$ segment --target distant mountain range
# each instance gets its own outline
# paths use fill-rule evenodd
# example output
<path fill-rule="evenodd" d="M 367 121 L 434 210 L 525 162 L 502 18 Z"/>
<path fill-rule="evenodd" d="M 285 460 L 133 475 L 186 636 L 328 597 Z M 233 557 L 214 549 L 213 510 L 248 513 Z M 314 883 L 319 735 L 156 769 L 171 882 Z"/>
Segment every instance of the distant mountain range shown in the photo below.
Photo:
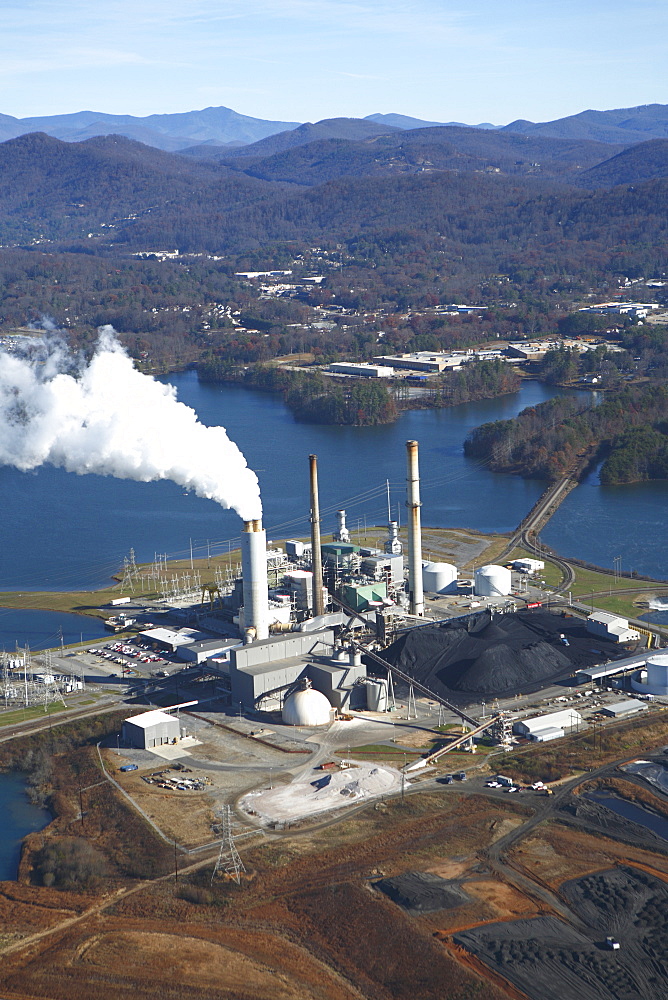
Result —
<path fill-rule="evenodd" d="M 226 107 L 212 107 L 201 110 L 174 114 L 158 114 L 140 117 L 83 111 L 70 114 L 19 119 L 0 113 L 0 142 L 30 133 L 41 132 L 68 142 L 80 142 L 93 137 L 116 134 L 168 152 L 179 151 L 196 156 L 230 152 L 240 147 L 246 147 L 241 155 L 268 156 L 318 140 L 333 139 L 362 140 L 399 131 L 423 130 L 429 128 L 470 128 L 474 130 L 578 141 L 590 141 L 626 146 L 651 140 L 668 138 L 668 105 L 652 104 L 630 108 L 601 111 L 589 110 L 554 121 L 538 123 L 520 119 L 504 126 L 496 126 L 485 123 L 472 126 L 457 122 L 433 122 L 394 113 L 375 113 L 362 119 L 334 118 L 312 123 L 265 120 L 242 115 Z"/>

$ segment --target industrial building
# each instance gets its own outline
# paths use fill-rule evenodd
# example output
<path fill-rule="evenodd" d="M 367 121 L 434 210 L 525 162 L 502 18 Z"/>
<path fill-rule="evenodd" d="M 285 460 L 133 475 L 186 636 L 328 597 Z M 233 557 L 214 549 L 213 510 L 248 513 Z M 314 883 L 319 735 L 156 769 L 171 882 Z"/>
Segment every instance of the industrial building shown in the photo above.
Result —
<path fill-rule="evenodd" d="M 149 644 L 152 648 L 175 654 L 180 647 L 192 645 L 195 641 L 205 641 L 208 637 L 205 633 L 191 629 L 176 630 L 160 627 L 140 632 L 140 638 Z"/>
<path fill-rule="evenodd" d="M 628 620 L 610 613 L 597 611 L 589 615 L 586 625 L 588 632 L 615 642 L 624 643 L 639 641 L 641 635 L 636 631 L 629 628 Z"/>
<path fill-rule="evenodd" d="M 561 711 L 516 721 L 513 725 L 513 732 L 518 735 L 526 737 L 538 743 L 565 736 L 566 731 L 578 730 L 583 724 L 582 716 L 576 711 L 572 709 L 567 709 Z"/>
<path fill-rule="evenodd" d="M 122 724 L 122 739 L 127 746 L 143 749 L 149 749 L 176 742 L 181 736 L 179 719 L 159 710 L 152 710 L 131 718 L 124 720 Z"/>
<path fill-rule="evenodd" d="M 648 710 L 648 703 L 635 699 L 629 699 L 618 703 L 604 706 L 601 710 L 601 714 L 617 719 L 622 719 L 640 712 Z"/>
<path fill-rule="evenodd" d="M 282 708 L 295 691 L 305 689 L 305 684 L 323 696 L 331 709 L 367 708 L 366 668 L 362 663 L 359 654 L 335 646 L 333 628 L 311 633 L 294 633 L 239 647 L 230 651 L 230 661 L 226 671 L 232 704 L 239 705 L 248 710 L 259 709 L 268 711 Z"/>
<path fill-rule="evenodd" d="M 207 639 L 184 645 L 179 646 L 176 652 L 177 659 L 190 663 L 201 664 L 212 658 L 219 657 L 225 658 L 227 652 L 231 649 L 238 647 L 240 643 L 238 639 Z"/>
<path fill-rule="evenodd" d="M 544 570 L 545 566 L 544 561 L 525 557 L 513 561 L 513 568 L 518 572 L 528 574 L 535 574 Z"/>
<path fill-rule="evenodd" d="M 379 364 L 375 365 L 370 364 L 347 362 L 339 362 L 328 365 L 327 372 L 331 373 L 351 376 L 377 378 L 391 378 L 394 374 L 394 369 L 386 365 Z"/>

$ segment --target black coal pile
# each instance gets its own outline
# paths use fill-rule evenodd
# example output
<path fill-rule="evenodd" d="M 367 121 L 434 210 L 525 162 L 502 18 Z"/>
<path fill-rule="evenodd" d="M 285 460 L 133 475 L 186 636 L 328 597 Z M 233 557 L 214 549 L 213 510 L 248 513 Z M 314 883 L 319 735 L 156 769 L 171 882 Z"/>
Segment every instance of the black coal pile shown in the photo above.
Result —
<path fill-rule="evenodd" d="M 470 616 L 430 626 L 419 626 L 399 638 L 382 653 L 383 658 L 446 699 L 462 702 L 488 697 L 505 697 L 520 693 L 529 693 L 570 676 L 575 670 L 593 665 L 620 655 L 619 647 L 609 641 L 588 634 L 582 620 L 565 618 L 537 609 L 505 614 L 493 614 L 488 609 Z M 560 633 L 566 637 L 568 645 L 562 644 Z"/>
<path fill-rule="evenodd" d="M 399 876 L 380 880 L 374 883 L 375 888 L 379 889 L 393 901 L 411 913 L 427 913 L 457 907 L 469 901 L 469 897 L 463 891 L 458 884 L 450 882 L 434 874 L 421 872 L 407 872 Z"/>

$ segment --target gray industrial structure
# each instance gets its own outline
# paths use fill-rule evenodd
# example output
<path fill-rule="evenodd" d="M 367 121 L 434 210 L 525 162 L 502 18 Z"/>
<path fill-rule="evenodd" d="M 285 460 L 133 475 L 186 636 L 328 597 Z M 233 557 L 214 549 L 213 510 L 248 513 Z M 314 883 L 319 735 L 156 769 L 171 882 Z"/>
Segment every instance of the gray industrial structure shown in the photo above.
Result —
<path fill-rule="evenodd" d="M 152 710 L 131 718 L 124 720 L 122 726 L 122 738 L 125 744 L 132 747 L 143 749 L 151 749 L 175 742 L 181 737 L 179 719 L 159 710 Z"/>
<path fill-rule="evenodd" d="M 315 690 L 323 694 L 332 706 L 340 710 L 353 707 L 366 708 L 366 687 L 361 683 L 367 674 L 358 655 L 335 649 L 334 629 L 324 629 L 314 633 L 293 633 L 231 650 L 229 664 L 226 669 L 232 705 L 241 705 L 246 711 L 260 707 L 266 710 L 280 708 L 292 689 L 301 681 L 308 679 Z"/>
<path fill-rule="evenodd" d="M 597 611 L 589 615 L 586 625 L 588 633 L 620 643 L 625 643 L 640 640 L 640 635 L 636 630 L 629 628 L 628 620 L 610 613 Z"/>

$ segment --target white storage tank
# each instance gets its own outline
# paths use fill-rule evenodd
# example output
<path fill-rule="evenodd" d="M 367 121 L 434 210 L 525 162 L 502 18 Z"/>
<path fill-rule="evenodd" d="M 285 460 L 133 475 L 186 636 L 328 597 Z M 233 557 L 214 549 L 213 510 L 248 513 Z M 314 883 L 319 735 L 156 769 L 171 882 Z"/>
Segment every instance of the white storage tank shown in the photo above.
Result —
<path fill-rule="evenodd" d="M 505 567 L 498 565 L 491 564 L 480 567 L 475 573 L 475 595 L 486 597 L 497 597 L 510 595 L 512 588 L 512 582 L 511 571 Z"/>
<path fill-rule="evenodd" d="M 668 654 L 663 653 L 653 655 L 648 657 L 646 662 L 647 674 L 646 687 L 649 693 L 664 695 L 668 695 Z"/>
<path fill-rule="evenodd" d="M 287 725 L 313 727 L 330 724 L 332 707 L 326 697 L 320 692 L 315 690 L 309 685 L 305 689 L 294 692 L 287 698 L 283 706 L 282 715 L 283 722 Z"/>
<path fill-rule="evenodd" d="M 440 594 L 457 592 L 457 583 L 458 571 L 456 566 L 442 562 L 424 562 L 422 568 L 423 591 Z"/>
<path fill-rule="evenodd" d="M 372 680 L 367 680 L 366 686 L 367 698 L 367 711 L 384 712 L 388 710 L 388 691 L 387 680 L 380 678 Z"/>

